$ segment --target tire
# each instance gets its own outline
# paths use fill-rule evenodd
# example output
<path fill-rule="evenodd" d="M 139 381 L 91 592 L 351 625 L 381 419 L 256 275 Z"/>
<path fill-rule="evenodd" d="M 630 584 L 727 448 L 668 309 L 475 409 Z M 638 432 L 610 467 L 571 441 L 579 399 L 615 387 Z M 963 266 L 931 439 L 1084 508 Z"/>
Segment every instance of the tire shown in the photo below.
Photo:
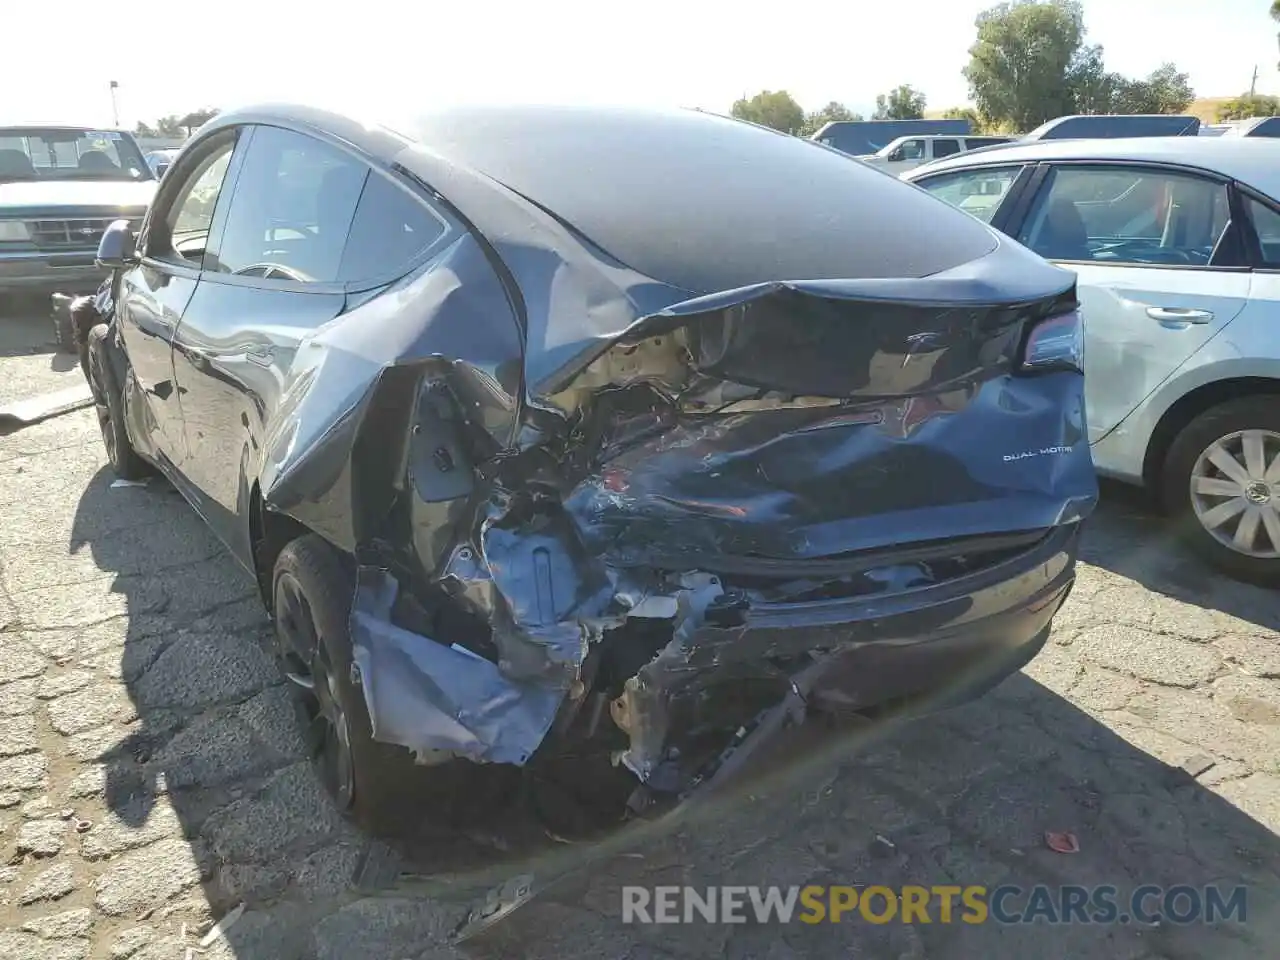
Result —
<path fill-rule="evenodd" d="M 1161 498 L 1166 509 L 1175 519 L 1178 533 L 1190 548 L 1211 564 L 1236 579 L 1267 585 L 1280 584 L 1280 397 L 1259 395 L 1228 401 L 1200 414 L 1177 435 L 1166 457 L 1161 480 Z M 1267 468 L 1274 463 L 1272 480 L 1266 479 Z M 1232 474 L 1217 465 L 1224 462 Z"/>
<path fill-rule="evenodd" d="M 153 474 L 154 470 L 133 448 L 126 429 L 123 395 L 106 352 L 106 341 L 110 331 L 106 324 L 99 324 L 89 332 L 87 352 L 89 383 L 95 402 L 95 409 L 108 458 L 114 471 L 121 480 L 141 480 Z"/>
<path fill-rule="evenodd" d="M 481 793 L 492 795 L 498 781 L 481 766 L 459 758 L 431 767 L 416 765 L 408 749 L 375 741 L 364 695 L 352 668 L 352 646 L 348 627 L 354 579 L 339 553 L 318 535 L 306 534 L 286 544 L 275 561 L 272 580 L 272 601 L 278 665 L 297 693 L 305 731 L 317 772 L 339 811 L 372 835 L 397 836 L 426 818 L 449 825 L 461 823 L 484 808 Z"/>

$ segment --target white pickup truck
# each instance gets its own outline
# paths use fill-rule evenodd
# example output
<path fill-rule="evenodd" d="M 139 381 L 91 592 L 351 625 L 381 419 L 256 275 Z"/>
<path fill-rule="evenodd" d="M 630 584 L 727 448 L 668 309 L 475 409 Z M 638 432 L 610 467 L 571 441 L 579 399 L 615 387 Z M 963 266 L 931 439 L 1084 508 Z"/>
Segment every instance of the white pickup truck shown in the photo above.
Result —
<path fill-rule="evenodd" d="M 862 161 L 897 175 L 933 160 L 982 147 L 1010 142 L 1012 138 L 999 136 L 971 136 L 918 135 L 901 137 L 892 141 L 876 153 L 857 157 Z"/>

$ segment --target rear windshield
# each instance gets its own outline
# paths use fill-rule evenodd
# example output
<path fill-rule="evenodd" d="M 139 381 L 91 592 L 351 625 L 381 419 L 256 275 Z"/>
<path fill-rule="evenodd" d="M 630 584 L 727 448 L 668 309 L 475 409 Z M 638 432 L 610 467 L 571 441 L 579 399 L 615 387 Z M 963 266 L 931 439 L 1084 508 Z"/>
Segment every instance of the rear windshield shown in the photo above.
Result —
<path fill-rule="evenodd" d="M 500 110 L 423 118 L 417 123 L 421 140 L 434 150 L 487 175 L 557 215 L 616 258 L 644 275 L 693 292 L 717 292 L 763 282 L 796 280 L 919 277 L 948 269 L 990 253 L 998 244 L 986 226 L 913 186 L 818 144 L 692 110 L 656 113 L 549 108 Z"/>
<path fill-rule="evenodd" d="M 0 129 L 0 181 L 49 179 L 70 180 L 149 180 L 153 177 L 134 141 L 123 132 L 61 128 L 9 127 Z"/>

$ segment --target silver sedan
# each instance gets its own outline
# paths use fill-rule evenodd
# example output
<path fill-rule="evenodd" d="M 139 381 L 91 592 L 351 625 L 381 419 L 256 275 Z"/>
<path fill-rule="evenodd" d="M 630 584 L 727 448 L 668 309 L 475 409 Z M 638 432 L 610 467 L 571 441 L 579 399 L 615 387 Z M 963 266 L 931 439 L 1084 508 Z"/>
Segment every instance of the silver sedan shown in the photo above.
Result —
<path fill-rule="evenodd" d="M 1099 473 L 1150 488 L 1180 523 L 1190 545 L 1216 565 L 1245 580 L 1280 583 L 1280 298 L 1280 144 L 1270 140 L 1171 137 L 1127 140 L 1043 141 L 990 148 L 916 168 L 902 177 L 996 227 L 1044 257 L 1077 272 L 1085 323 L 1085 361 L 1089 443 Z"/>

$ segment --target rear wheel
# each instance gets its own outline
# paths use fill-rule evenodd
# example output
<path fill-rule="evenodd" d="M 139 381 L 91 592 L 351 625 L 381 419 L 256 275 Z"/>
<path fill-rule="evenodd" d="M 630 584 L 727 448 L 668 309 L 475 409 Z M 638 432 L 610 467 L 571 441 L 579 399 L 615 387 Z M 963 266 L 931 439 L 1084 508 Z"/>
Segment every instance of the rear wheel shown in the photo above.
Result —
<path fill-rule="evenodd" d="M 1211 563 L 1238 579 L 1265 584 L 1280 583 L 1280 397 L 1254 396 L 1226 402 L 1201 414 L 1179 433 L 1166 457 L 1162 490 L 1165 507 L 1177 518 L 1179 531 L 1190 547 Z"/>
<path fill-rule="evenodd" d="M 87 360 L 89 384 L 94 398 L 95 410 L 107 455 L 116 476 L 126 480 L 140 480 L 152 474 L 154 469 L 136 453 L 129 439 L 125 423 L 123 395 L 106 352 L 106 340 L 109 330 L 107 324 L 99 324 L 90 331 L 87 340 Z"/>
<path fill-rule="evenodd" d="M 321 537 L 309 533 L 286 544 L 275 561 L 272 592 L 277 661 L 286 678 L 296 690 L 316 771 L 339 810 L 371 833 L 382 835 L 398 834 L 428 817 L 456 824 L 483 807 L 482 794 L 495 785 L 494 773 L 462 759 L 431 766 L 416 765 L 408 749 L 375 741 L 366 702 L 353 661 L 349 626 L 353 579 L 338 553 Z"/>

